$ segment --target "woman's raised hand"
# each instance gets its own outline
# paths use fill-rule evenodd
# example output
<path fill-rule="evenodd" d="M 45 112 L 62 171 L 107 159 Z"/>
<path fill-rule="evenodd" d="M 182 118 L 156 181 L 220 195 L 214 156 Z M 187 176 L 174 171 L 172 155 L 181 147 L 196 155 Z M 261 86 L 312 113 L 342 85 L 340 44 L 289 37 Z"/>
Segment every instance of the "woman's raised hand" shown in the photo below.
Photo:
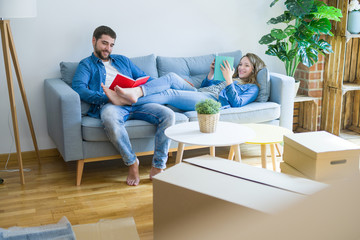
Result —
<path fill-rule="evenodd" d="M 224 64 L 220 64 L 222 73 L 226 81 L 227 85 L 231 85 L 229 84 L 233 83 L 232 77 L 234 73 L 235 69 L 231 66 L 230 65 L 228 61 L 227 60 L 222 63 Z"/>
<path fill-rule="evenodd" d="M 209 79 L 207 80 L 209 80 L 213 79 L 214 75 L 215 61 L 215 59 L 214 59 L 211 64 L 210 67 L 210 71 L 207 78 Z"/>

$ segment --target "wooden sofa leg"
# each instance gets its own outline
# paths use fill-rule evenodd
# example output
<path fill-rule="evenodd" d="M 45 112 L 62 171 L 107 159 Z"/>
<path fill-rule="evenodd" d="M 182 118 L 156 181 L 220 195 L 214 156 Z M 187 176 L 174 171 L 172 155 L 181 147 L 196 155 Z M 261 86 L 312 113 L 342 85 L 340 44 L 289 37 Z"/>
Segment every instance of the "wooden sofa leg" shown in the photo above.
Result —
<path fill-rule="evenodd" d="M 77 169 L 76 182 L 76 186 L 79 186 L 81 183 L 82 176 L 84 165 L 84 160 L 78 160 L 77 163 Z"/>

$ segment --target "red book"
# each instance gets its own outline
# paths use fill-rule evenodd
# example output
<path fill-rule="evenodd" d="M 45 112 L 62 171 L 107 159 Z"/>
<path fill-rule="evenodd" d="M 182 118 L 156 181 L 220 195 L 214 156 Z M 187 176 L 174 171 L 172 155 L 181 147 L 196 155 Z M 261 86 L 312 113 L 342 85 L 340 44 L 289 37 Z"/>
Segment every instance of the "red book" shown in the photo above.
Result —
<path fill-rule="evenodd" d="M 127 76 L 119 74 L 117 74 L 117 75 L 113 81 L 109 88 L 114 91 L 114 87 L 118 85 L 119 87 L 124 88 L 131 88 L 136 87 L 143 84 L 147 82 L 147 80 L 151 77 L 147 76 L 146 76 L 138 78 L 135 80 Z"/>

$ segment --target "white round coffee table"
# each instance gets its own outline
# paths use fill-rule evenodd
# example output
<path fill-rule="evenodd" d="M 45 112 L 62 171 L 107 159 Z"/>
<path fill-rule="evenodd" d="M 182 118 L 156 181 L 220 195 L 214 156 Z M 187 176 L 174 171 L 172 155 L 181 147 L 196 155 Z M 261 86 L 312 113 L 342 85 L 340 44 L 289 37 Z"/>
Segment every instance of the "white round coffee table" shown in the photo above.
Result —
<path fill-rule="evenodd" d="M 216 133 L 204 133 L 200 132 L 199 127 L 199 123 L 196 121 L 192 122 L 188 122 L 174 125 L 170 127 L 165 130 L 165 135 L 174 141 L 178 142 L 178 148 L 176 158 L 176 164 L 181 162 L 183 155 L 184 148 L 184 144 L 206 146 L 212 147 L 221 146 L 231 146 L 235 153 L 235 160 L 240 162 L 241 160 L 240 149 L 239 144 L 243 143 L 250 140 L 255 137 L 255 132 L 250 128 L 244 125 L 229 122 L 225 122 L 219 121 L 217 127 Z M 211 155 L 215 155 L 215 151 L 211 151 Z"/>
<path fill-rule="evenodd" d="M 273 167 L 273 170 L 276 171 L 276 166 L 275 145 L 283 142 L 283 136 L 287 134 L 292 134 L 293 132 L 286 128 L 274 125 L 264 124 L 242 124 L 248 127 L 255 131 L 256 136 L 250 140 L 245 141 L 248 144 L 259 144 L 261 147 L 261 160 L 262 168 L 267 168 L 266 159 L 266 145 L 270 146 L 271 155 Z M 228 159 L 232 159 L 234 155 L 231 150 Z"/>

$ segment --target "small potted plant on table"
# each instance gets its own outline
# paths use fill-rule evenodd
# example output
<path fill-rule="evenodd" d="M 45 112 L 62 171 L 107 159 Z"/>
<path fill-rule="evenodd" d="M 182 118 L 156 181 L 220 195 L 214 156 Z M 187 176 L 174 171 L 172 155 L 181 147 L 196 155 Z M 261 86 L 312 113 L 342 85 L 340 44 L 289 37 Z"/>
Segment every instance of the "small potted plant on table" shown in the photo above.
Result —
<path fill-rule="evenodd" d="M 207 133 L 212 133 L 216 131 L 216 127 L 219 120 L 220 113 L 219 113 L 221 105 L 220 103 L 214 100 L 210 99 L 206 99 L 206 100 L 201 101 L 196 104 L 195 108 L 198 114 L 198 118 L 200 130 L 200 132 Z"/>

